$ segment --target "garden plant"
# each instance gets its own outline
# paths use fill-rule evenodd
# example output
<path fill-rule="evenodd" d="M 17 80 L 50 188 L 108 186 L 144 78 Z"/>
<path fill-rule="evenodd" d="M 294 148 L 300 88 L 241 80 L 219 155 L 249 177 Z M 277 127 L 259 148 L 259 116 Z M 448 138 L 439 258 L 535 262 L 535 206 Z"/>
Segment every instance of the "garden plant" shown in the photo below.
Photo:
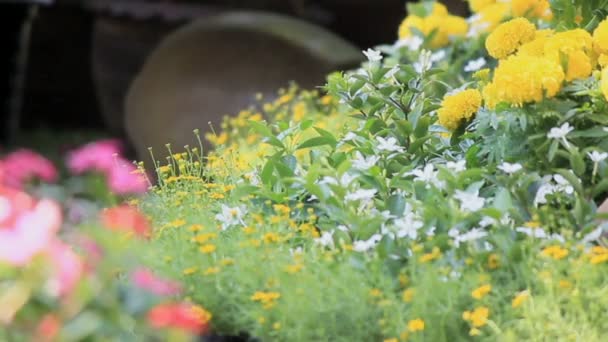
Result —
<path fill-rule="evenodd" d="M 137 338 L 163 333 L 175 338 L 206 331 L 263 341 L 386 341 L 543 340 L 604 341 L 608 326 L 604 316 L 608 307 L 608 214 L 601 209 L 608 194 L 608 1 L 534 0 L 491 1 L 470 0 L 471 18 L 452 16 L 442 4 L 429 0 L 409 5 L 395 43 L 363 51 L 367 59 L 358 69 L 331 73 L 324 88 L 302 91 L 294 85 L 279 91 L 276 99 L 265 101 L 225 119 L 220 131 L 203 137 L 215 145 L 214 151 L 203 151 L 201 146 L 167 146 L 172 156 L 153 165 L 134 166 L 130 175 L 155 179 L 145 195 L 129 200 L 122 210 L 147 215 L 118 229 L 95 229 L 95 224 L 75 225 L 74 232 L 90 232 L 97 243 L 113 251 L 98 270 L 108 300 L 88 300 L 86 309 L 67 304 L 61 313 L 72 321 L 56 325 L 57 335 L 69 340 L 74 326 L 90 328 L 76 337 L 94 337 L 104 333 Z M 10 322 L 8 334 L 25 333 L 37 313 L 51 309 L 47 286 L 31 305 L 18 289 L 38 263 L 30 262 L 27 267 L 9 260 L 9 268 L 0 268 L 0 285 L 17 289 L 11 300 L 21 300 L 21 310 L 7 317 L 0 295 L 0 320 Z M 134 267 L 165 291 L 151 291 L 166 301 L 141 296 L 128 272 Z M 167 309 L 163 320 L 153 315 L 155 302 L 162 309 L 177 302 L 192 322 Z M 122 213 L 110 215 L 102 210 L 102 224 L 109 228 Z M 72 323 L 81 316 L 98 318 L 97 323 Z M 71 289 L 68 296 L 81 296 Z"/>

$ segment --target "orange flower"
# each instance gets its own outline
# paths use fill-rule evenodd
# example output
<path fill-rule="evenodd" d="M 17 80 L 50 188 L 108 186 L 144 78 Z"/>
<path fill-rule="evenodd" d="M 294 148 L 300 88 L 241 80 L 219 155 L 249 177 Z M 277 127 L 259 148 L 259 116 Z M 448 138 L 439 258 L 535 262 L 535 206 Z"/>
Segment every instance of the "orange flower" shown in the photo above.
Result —
<path fill-rule="evenodd" d="M 112 230 L 121 231 L 132 232 L 141 237 L 149 237 L 151 233 L 151 226 L 147 218 L 133 206 L 125 205 L 106 209 L 101 212 L 101 221 L 104 226 Z"/>
<path fill-rule="evenodd" d="M 202 315 L 200 307 L 185 303 L 168 303 L 157 305 L 148 312 L 148 321 L 151 326 L 158 329 L 169 328 L 179 329 L 190 333 L 199 335 L 205 333 L 208 329 L 208 323 L 210 315 Z"/>

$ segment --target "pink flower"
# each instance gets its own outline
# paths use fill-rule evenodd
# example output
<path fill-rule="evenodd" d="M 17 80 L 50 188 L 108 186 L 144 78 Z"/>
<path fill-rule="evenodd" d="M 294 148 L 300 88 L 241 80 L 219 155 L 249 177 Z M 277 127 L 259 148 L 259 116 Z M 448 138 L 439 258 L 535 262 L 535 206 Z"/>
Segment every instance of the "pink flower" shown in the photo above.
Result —
<path fill-rule="evenodd" d="M 16 266 L 22 266 L 26 264 L 35 256 L 46 250 L 47 247 L 54 241 L 56 232 L 58 231 L 62 223 L 60 207 L 54 202 L 50 200 L 42 200 L 29 208 L 32 204 L 27 202 L 24 197 L 17 194 L 11 194 L 16 201 L 11 201 L 10 197 L 4 196 L 5 191 L 0 190 L 0 200 L 3 204 L 3 220 L 0 220 L 0 262 L 6 263 Z"/>
<path fill-rule="evenodd" d="M 116 194 L 122 195 L 127 194 L 145 193 L 148 188 L 148 184 L 146 176 L 131 163 L 122 158 L 118 158 L 107 174 L 108 183 L 111 191 Z"/>
<path fill-rule="evenodd" d="M 73 151 L 68 153 L 67 162 L 67 166 L 70 171 L 75 174 L 81 174 L 88 171 L 97 171 L 105 174 L 105 173 L 109 172 L 114 165 L 117 157 L 122 152 L 121 143 L 115 139 L 106 139 L 87 144 Z"/>
<path fill-rule="evenodd" d="M 71 248 L 71 247 L 56 239 L 46 250 L 52 269 L 51 276 L 47 283 L 47 287 L 55 296 L 64 296 L 70 293 L 80 279 L 84 269 L 84 266 L 80 258 Z"/>
<path fill-rule="evenodd" d="M 169 296 L 179 294 L 181 288 L 179 283 L 167 280 L 162 279 L 155 276 L 150 270 L 143 268 L 134 271 L 131 276 L 134 284 L 138 287 L 146 290 L 154 294 L 161 296 Z"/>
<path fill-rule="evenodd" d="M 26 182 L 34 178 L 38 178 L 47 182 L 53 182 L 57 180 L 58 176 L 56 168 L 50 161 L 39 154 L 30 150 L 25 149 L 21 149 L 10 153 L 3 159 L 2 166 L 2 173 L 3 183 L 14 188 L 21 189 Z"/>

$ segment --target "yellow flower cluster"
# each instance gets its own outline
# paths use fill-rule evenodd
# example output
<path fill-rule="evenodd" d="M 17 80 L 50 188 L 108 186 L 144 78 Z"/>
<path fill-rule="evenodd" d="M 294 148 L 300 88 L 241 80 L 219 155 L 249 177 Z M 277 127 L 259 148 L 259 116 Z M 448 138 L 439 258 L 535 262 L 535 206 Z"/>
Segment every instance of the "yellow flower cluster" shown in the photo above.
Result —
<path fill-rule="evenodd" d="M 512 54 L 523 44 L 532 41 L 535 37 L 536 27 L 525 18 L 519 17 L 504 23 L 497 27 L 487 38 L 485 44 L 488 53 L 493 57 L 498 59 L 502 59 Z"/>
<path fill-rule="evenodd" d="M 253 300 L 251 301 L 263 303 L 262 304 L 265 309 L 269 309 L 273 307 L 276 303 L 276 299 L 277 301 L 281 296 L 281 294 L 277 292 L 271 292 L 257 291 L 252 295 L 251 300 Z"/>
<path fill-rule="evenodd" d="M 480 307 L 476 307 L 473 311 L 467 311 L 463 312 L 462 318 L 466 321 L 470 323 L 473 328 L 472 328 L 470 332 L 471 336 L 479 334 L 479 330 L 477 328 L 481 327 L 487 324 L 488 319 L 489 315 L 489 309 L 484 306 Z"/>
<path fill-rule="evenodd" d="M 606 262 L 608 262 L 608 248 L 601 246 L 596 246 L 591 249 L 590 263 L 593 264 L 598 264 Z"/>
<path fill-rule="evenodd" d="M 417 318 L 419 319 L 410 320 L 407 325 L 410 332 L 415 332 L 424 330 L 425 326 L 425 322 L 421 319 Z"/>
<path fill-rule="evenodd" d="M 527 290 L 523 291 L 522 291 L 516 294 L 512 301 L 512 307 L 515 308 L 516 308 L 522 305 L 525 300 L 530 296 L 530 292 Z"/>
<path fill-rule="evenodd" d="M 486 48 L 493 57 L 500 59 L 498 67 L 494 71 L 493 81 L 484 88 L 483 95 L 486 104 L 489 108 L 493 108 L 502 101 L 515 106 L 520 106 L 526 103 L 538 102 L 547 97 L 554 97 L 561 89 L 563 81 L 570 81 L 589 77 L 602 57 L 602 45 L 608 46 L 603 39 L 608 38 L 608 20 L 603 21 L 595 31 L 593 36 L 583 29 L 575 29 L 559 32 L 551 30 L 537 30 L 526 18 L 517 18 L 500 25 L 488 37 L 486 41 Z M 604 87 L 608 96 L 608 82 Z M 608 53 L 604 59 L 608 62 Z"/>
<path fill-rule="evenodd" d="M 471 294 L 474 299 L 481 299 L 491 292 L 491 288 L 492 288 L 490 284 L 485 284 L 473 290 Z"/>
<path fill-rule="evenodd" d="M 399 28 L 399 39 L 406 39 L 415 35 L 415 31 L 420 31 L 425 37 L 434 34 L 429 44 L 431 48 L 439 48 L 448 44 L 451 37 L 455 37 L 466 36 L 468 29 L 468 25 L 465 19 L 461 17 L 449 14 L 446 7 L 439 3 L 433 3 L 433 8 L 430 14 L 424 17 L 413 15 L 408 15 L 401 24 Z"/>
<path fill-rule="evenodd" d="M 468 0 L 471 11 L 477 14 L 485 12 L 491 12 L 491 9 L 495 11 L 500 7 L 504 8 L 502 12 L 505 16 L 510 15 L 516 17 L 523 16 L 547 20 L 551 20 L 552 16 L 549 0 Z"/>
<path fill-rule="evenodd" d="M 441 104 L 441 108 L 437 110 L 439 123 L 443 126 L 452 131 L 457 129 L 461 124 L 464 121 L 471 119 L 481 106 L 482 101 L 482 97 L 479 91 L 474 89 L 468 89 L 454 94 L 445 96 Z"/>
<path fill-rule="evenodd" d="M 556 260 L 559 260 L 564 258 L 569 254 L 568 250 L 558 245 L 552 245 L 552 246 L 545 247 L 541 253 L 544 256 L 552 258 Z"/>

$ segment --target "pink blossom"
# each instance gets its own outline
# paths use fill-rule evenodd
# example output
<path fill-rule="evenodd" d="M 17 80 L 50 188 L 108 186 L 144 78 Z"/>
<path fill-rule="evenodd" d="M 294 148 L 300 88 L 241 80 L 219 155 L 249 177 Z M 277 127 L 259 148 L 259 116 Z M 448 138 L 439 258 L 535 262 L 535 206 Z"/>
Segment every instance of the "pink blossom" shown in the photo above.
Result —
<path fill-rule="evenodd" d="M 131 276 L 134 284 L 138 287 L 146 290 L 154 294 L 162 296 L 169 296 L 179 294 L 181 288 L 179 283 L 167 280 L 162 279 L 155 276 L 150 270 L 143 268 L 134 271 Z"/>
<path fill-rule="evenodd" d="M 133 164 L 122 158 L 118 158 L 107 174 L 108 182 L 110 189 L 113 193 L 121 195 L 128 194 L 145 193 L 148 188 L 148 183 L 146 177 Z"/>
<path fill-rule="evenodd" d="M 103 173 L 109 172 L 115 164 L 117 156 L 121 153 L 121 143 L 115 139 L 106 139 L 90 143 L 68 153 L 67 162 L 68 169 L 75 174 L 81 174 L 88 171 L 97 171 Z"/>
<path fill-rule="evenodd" d="M 35 152 L 27 149 L 21 149 L 10 153 L 2 160 L 2 173 L 3 183 L 14 188 L 21 189 L 26 182 L 34 178 L 38 178 L 47 182 L 54 182 L 58 179 L 58 174 L 56 169 L 52 162 Z"/>
<path fill-rule="evenodd" d="M 56 232 L 59 230 L 62 221 L 61 216 L 61 209 L 56 203 L 50 200 L 42 200 L 36 204 L 31 208 L 27 208 L 24 200 L 20 199 L 23 203 L 12 201 L 8 197 L 4 196 L 4 191 L 0 191 L 0 199 L 5 207 L 3 217 L 5 219 L 0 221 L 0 262 L 4 262 L 16 266 L 22 266 L 26 264 L 35 256 L 42 252 L 54 241 Z M 23 196 L 12 195 L 16 198 Z"/>
<path fill-rule="evenodd" d="M 84 269 L 84 266 L 80 258 L 71 248 L 71 247 L 57 240 L 46 249 L 52 268 L 51 276 L 47 283 L 47 287 L 55 296 L 64 296 L 70 293 L 80 279 Z"/>

